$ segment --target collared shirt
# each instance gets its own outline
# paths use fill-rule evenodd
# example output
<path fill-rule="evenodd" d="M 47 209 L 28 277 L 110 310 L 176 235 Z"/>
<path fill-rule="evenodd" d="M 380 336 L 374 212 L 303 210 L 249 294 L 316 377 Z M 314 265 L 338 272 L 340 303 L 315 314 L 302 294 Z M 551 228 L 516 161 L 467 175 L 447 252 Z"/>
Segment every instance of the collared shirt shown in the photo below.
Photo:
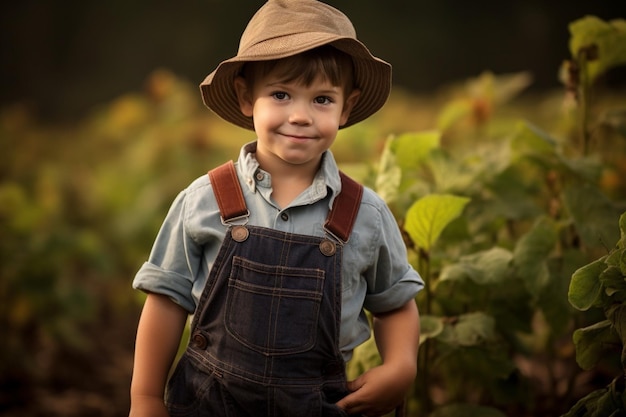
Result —
<path fill-rule="evenodd" d="M 362 200 L 350 239 L 344 246 L 342 264 L 342 306 L 340 336 L 340 347 L 345 359 L 349 360 L 353 349 L 370 337 L 370 327 L 363 308 L 375 313 L 387 312 L 402 306 L 414 297 L 424 284 L 420 276 L 407 261 L 407 252 L 395 219 L 383 200 L 369 188 L 365 187 Z M 169 296 L 174 301 L 193 314 L 227 229 L 222 221 L 208 176 L 204 175 L 196 180 L 178 195 L 171 207 L 154 243 L 149 259 L 139 270 L 133 282 L 133 288 Z M 286 232 L 323 237 L 328 235 L 322 227 L 335 197 L 341 192 L 341 182 L 337 165 L 331 152 L 326 151 L 322 159 L 322 164 L 311 185 L 286 207 L 281 208 L 272 200 L 271 175 L 260 168 L 255 156 L 256 141 L 242 147 L 236 166 L 239 179 L 250 215 L 248 224 L 280 230 Z"/>

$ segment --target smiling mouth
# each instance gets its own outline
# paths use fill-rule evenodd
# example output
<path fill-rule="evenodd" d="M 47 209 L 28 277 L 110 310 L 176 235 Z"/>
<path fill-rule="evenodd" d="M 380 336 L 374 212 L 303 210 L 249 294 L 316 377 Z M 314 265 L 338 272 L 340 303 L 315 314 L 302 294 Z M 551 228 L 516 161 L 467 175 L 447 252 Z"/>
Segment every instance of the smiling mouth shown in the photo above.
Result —
<path fill-rule="evenodd" d="M 282 136 L 299 140 L 315 139 L 311 136 L 306 136 L 302 135 L 285 133 L 280 133 Z"/>

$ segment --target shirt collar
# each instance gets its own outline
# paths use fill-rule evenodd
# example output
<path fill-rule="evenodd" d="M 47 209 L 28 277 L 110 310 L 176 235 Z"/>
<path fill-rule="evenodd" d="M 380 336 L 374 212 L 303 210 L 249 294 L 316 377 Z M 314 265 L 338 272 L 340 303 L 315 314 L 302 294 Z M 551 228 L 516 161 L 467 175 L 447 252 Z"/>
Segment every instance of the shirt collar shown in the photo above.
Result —
<path fill-rule="evenodd" d="M 320 168 L 313 181 L 312 188 L 319 190 L 327 187 L 332 194 L 328 204 L 331 208 L 334 200 L 341 190 L 341 181 L 337 164 L 331 151 L 327 150 L 322 156 L 322 162 Z M 258 162 L 255 156 L 257 142 L 253 141 L 244 145 L 241 149 L 237 164 L 240 176 L 244 179 L 246 185 L 253 194 L 256 190 L 257 182 L 255 178 L 258 174 L 263 175 L 264 171 L 261 170 Z M 260 181 L 259 185 L 265 185 L 270 186 L 270 182 L 269 174 L 265 173 L 265 180 Z"/>

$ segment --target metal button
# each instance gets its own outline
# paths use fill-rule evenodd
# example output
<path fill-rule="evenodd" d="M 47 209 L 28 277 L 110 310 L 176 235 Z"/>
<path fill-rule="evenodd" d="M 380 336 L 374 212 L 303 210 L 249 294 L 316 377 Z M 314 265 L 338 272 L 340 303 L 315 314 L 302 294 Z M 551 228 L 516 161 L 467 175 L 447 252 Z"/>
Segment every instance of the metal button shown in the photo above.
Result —
<path fill-rule="evenodd" d="M 238 242 L 242 242 L 246 240 L 249 236 L 249 232 L 247 228 L 244 226 L 237 225 L 239 226 L 234 226 L 231 232 L 232 239 Z"/>
<path fill-rule="evenodd" d="M 203 350 L 208 346 L 208 342 L 207 337 L 200 333 L 195 333 L 192 337 L 192 345 L 197 348 Z"/>
<path fill-rule="evenodd" d="M 336 247 L 335 243 L 327 239 L 324 239 L 319 245 L 320 251 L 326 256 L 330 256 L 334 255 L 336 251 Z"/>
<path fill-rule="evenodd" d="M 280 215 L 280 216 L 283 221 L 287 221 L 289 218 L 288 214 L 284 212 Z"/>

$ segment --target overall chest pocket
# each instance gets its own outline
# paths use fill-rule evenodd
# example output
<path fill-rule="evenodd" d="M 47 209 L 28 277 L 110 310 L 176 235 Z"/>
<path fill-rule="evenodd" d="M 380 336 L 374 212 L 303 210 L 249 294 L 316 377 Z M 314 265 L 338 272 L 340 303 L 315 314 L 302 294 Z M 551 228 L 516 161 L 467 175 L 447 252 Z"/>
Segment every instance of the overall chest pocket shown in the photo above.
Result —
<path fill-rule="evenodd" d="M 263 264 L 234 256 L 231 274 L 229 278 L 225 324 L 227 331 L 242 344 L 260 353 L 271 355 L 292 354 L 310 350 L 315 344 L 326 271 L 320 269 L 288 267 Z"/>

